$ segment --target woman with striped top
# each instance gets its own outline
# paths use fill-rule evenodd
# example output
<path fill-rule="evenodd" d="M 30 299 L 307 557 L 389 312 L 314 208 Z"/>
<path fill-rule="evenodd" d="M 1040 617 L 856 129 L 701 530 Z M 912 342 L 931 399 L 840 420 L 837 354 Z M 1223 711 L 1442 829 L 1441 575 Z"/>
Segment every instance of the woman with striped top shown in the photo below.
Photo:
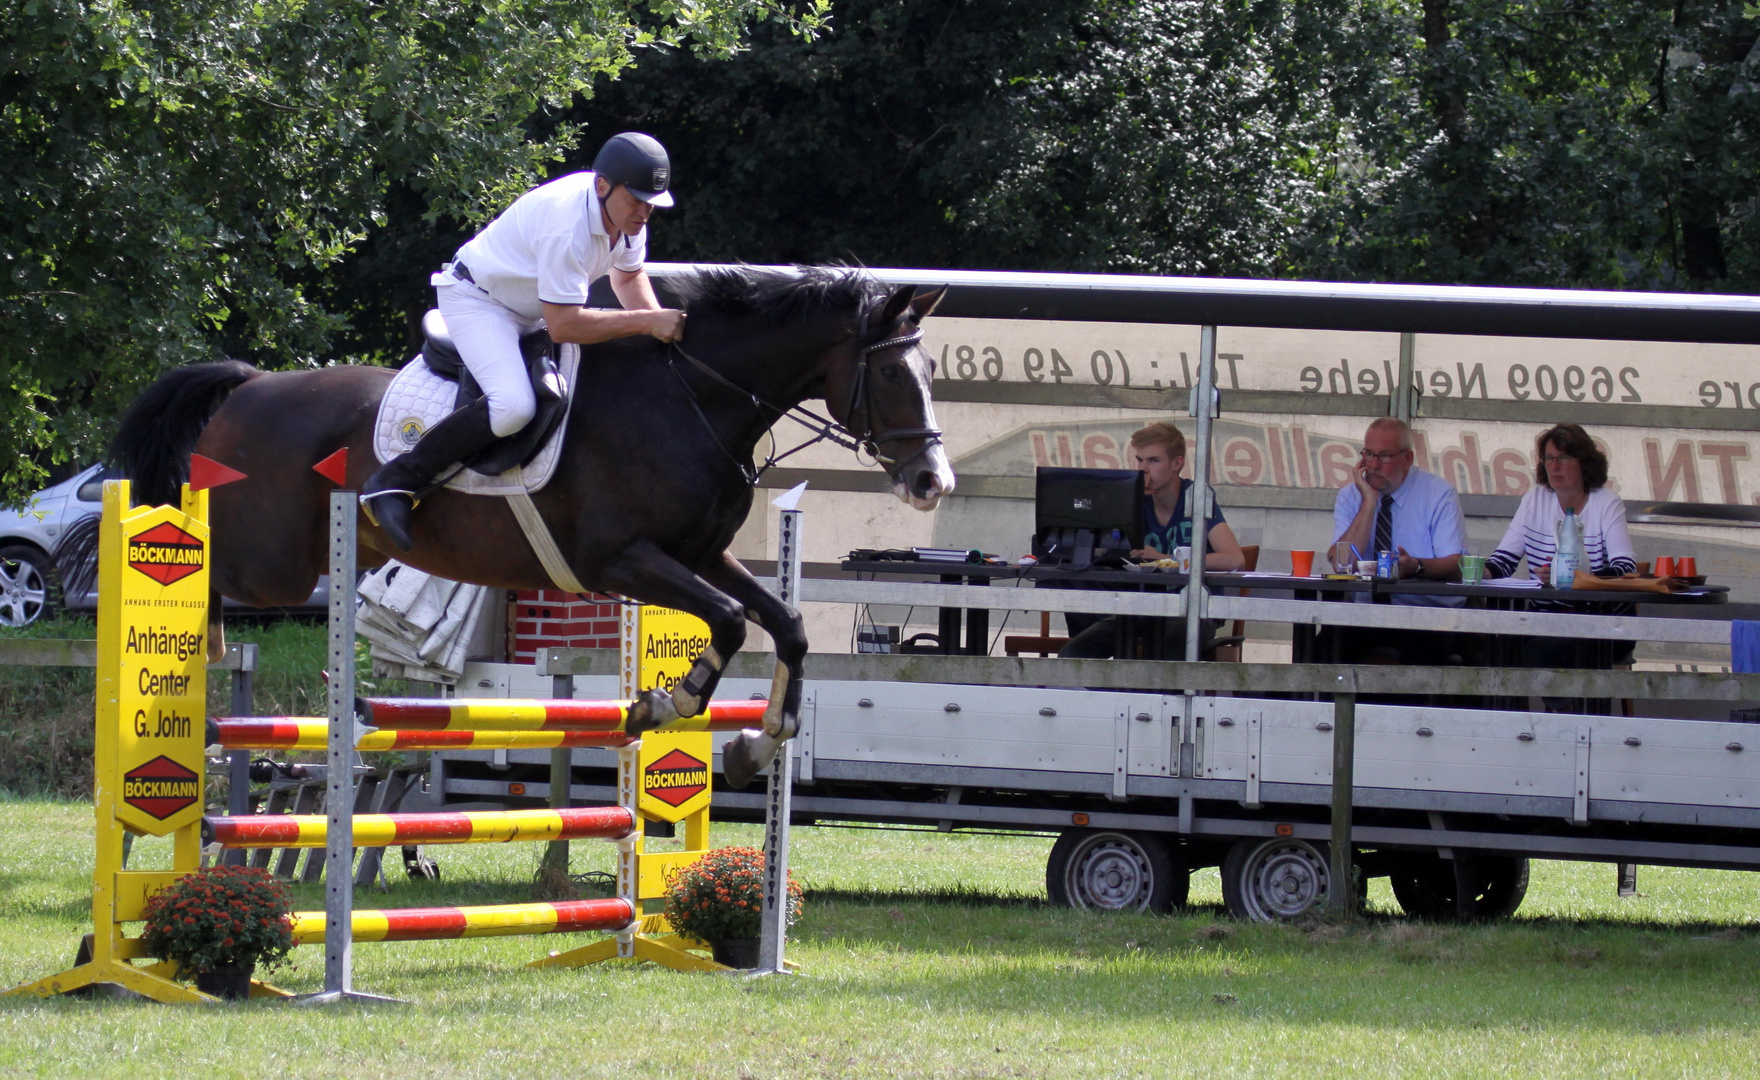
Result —
<path fill-rule="evenodd" d="M 1525 555 L 1532 575 L 1546 582 L 1556 549 L 1556 529 L 1567 509 L 1574 510 L 1582 524 L 1586 569 L 1599 577 L 1617 577 L 1636 572 L 1635 556 L 1626 526 L 1623 501 L 1607 487 L 1608 460 L 1580 425 L 1562 422 L 1537 437 L 1536 486 L 1525 495 L 1500 544 L 1485 565 L 1485 578 L 1509 577 Z"/>
<path fill-rule="evenodd" d="M 1636 572 L 1635 556 L 1626 525 L 1624 503 L 1607 485 L 1608 460 L 1586 432 L 1577 424 L 1559 423 L 1537 437 L 1536 485 L 1526 494 L 1496 551 L 1487 559 L 1484 576 L 1488 579 L 1510 577 L 1525 555 L 1532 575 L 1546 583 L 1557 546 L 1556 528 L 1568 508 L 1575 511 L 1582 525 L 1586 570 L 1599 577 L 1617 577 Z M 1575 638 L 1530 637 L 1515 645 L 1515 666 L 1562 668 L 1586 666 Z M 1531 605 L 1536 611 L 1587 611 L 1582 605 L 1538 600 Z M 1616 664 L 1630 662 L 1632 642 L 1617 643 L 1611 661 Z M 1614 608 L 1602 602 L 1593 608 L 1604 615 L 1630 612 L 1629 604 Z M 1554 700 L 1547 699 L 1552 711 L 1579 711 Z"/>

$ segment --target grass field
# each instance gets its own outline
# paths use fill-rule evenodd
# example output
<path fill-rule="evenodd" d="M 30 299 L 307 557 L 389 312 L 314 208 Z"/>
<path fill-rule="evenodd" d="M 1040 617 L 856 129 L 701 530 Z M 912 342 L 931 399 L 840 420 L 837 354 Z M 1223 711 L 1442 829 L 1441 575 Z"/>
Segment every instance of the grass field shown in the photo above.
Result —
<path fill-rule="evenodd" d="M 523 963 L 584 936 L 357 946 L 357 986 L 406 999 L 407 1005 L 304 1010 L 267 1002 L 206 1009 L 78 1000 L 0 1000 L 0 1073 L 8 1076 L 395 1077 L 823 1077 L 1416 1076 L 1748 1076 L 1760 1071 L 1760 900 L 1754 875 L 1644 868 L 1639 898 L 1617 899 L 1611 866 L 1538 863 L 1520 918 L 1496 927 L 1447 928 L 1400 921 L 1382 882 L 1359 926 L 1242 926 L 1223 916 L 1215 872 L 1194 879 L 1193 911 L 1173 917 L 1094 915 L 1043 906 L 1045 838 L 803 828 L 794 833 L 795 871 L 810 892 L 790 949 L 805 977 L 756 980 L 613 965 L 574 971 L 527 971 Z M 0 801 L 0 984 L 10 985 L 68 967 L 78 935 L 88 929 L 91 808 L 74 802 Z M 437 884 L 391 880 L 389 893 L 361 892 L 360 907 L 526 900 L 540 845 L 433 848 L 445 875 Z M 297 991 L 321 985 L 322 954 L 309 948 L 275 981 Z M 610 846 L 577 842 L 574 870 L 609 869 Z M 755 827 L 717 826 L 716 843 L 758 843 Z M 166 864 L 163 841 L 138 846 L 135 867 Z M 305 890 L 301 906 L 322 906 L 315 889 Z"/>

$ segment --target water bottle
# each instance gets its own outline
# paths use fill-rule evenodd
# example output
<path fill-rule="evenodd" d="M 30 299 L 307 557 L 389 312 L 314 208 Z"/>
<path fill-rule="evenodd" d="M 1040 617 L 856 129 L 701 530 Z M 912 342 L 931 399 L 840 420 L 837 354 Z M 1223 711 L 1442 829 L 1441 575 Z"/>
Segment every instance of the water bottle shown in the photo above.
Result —
<path fill-rule="evenodd" d="M 1555 526 L 1556 552 L 1552 567 L 1552 585 L 1556 588 L 1570 588 L 1577 570 L 1583 567 L 1586 561 L 1584 549 L 1582 524 L 1574 509 L 1566 508 L 1563 519 Z"/>

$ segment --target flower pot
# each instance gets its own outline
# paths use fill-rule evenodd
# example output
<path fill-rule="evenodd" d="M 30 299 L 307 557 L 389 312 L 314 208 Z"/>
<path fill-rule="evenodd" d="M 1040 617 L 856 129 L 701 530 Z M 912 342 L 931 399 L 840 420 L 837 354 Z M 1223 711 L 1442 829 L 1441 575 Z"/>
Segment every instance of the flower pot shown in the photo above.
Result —
<path fill-rule="evenodd" d="M 754 969 L 760 964 L 760 938 L 723 939 L 711 941 L 712 957 L 716 962 L 735 969 Z"/>
<path fill-rule="evenodd" d="M 249 997 L 254 965 L 219 965 L 210 971 L 198 974 L 195 978 L 195 985 L 198 990 L 224 1000 L 244 1000 Z"/>

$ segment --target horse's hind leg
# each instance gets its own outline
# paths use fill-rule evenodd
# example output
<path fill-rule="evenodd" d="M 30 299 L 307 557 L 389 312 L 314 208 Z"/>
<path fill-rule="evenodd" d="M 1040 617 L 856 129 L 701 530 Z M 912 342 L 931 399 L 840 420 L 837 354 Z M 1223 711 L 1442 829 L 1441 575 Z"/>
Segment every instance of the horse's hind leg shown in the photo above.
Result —
<path fill-rule="evenodd" d="M 224 659 L 226 648 L 223 618 L 223 600 L 219 591 L 211 588 L 208 612 L 208 630 L 209 636 L 207 654 L 207 659 L 210 664 L 217 663 Z"/>
<path fill-rule="evenodd" d="M 804 659 L 808 645 L 800 613 L 764 588 L 739 561 L 724 553 L 720 563 L 702 572 L 705 579 L 744 605 L 748 616 L 771 636 L 776 645 L 777 661 L 770 698 L 761 732 L 745 732 L 723 747 L 723 772 L 732 786 L 741 787 L 771 763 L 784 741 L 797 734 L 802 693 Z"/>
<path fill-rule="evenodd" d="M 627 728 L 634 733 L 650 730 L 673 719 L 701 713 L 728 660 L 744 643 L 746 632 L 743 606 L 647 541 L 641 541 L 625 553 L 625 559 L 604 568 L 600 579 L 606 587 L 647 603 L 668 606 L 699 617 L 710 627 L 710 643 L 670 694 L 655 689 L 644 693 L 632 707 Z"/>

